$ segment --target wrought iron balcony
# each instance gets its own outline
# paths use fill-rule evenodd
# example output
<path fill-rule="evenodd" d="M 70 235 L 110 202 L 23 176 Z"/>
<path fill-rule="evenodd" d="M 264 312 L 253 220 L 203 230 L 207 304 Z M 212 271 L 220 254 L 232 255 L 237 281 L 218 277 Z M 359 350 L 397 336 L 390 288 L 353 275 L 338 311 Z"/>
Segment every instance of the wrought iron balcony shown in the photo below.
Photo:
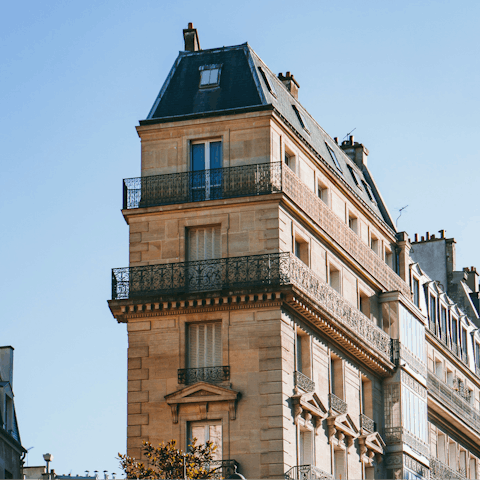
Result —
<path fill-rule="evenodd" d="M 196 383 L 201 381 L 211 383 L 216 383 L 230 380 L 230 366 L 211 366 L 213 367 L 194 368 L 178 369 L 178 383 L 187 385 Z"/>
<path fill-rule="evenodd" d="M 466 480 L 466 473 L 464 469 L 462 472 L 453 469 L 436 458 L 432 456 L 430 458 L 430 480 Z"/>
<path fill-rule="evenodd" d="M 428 372 L 427 384 L 429 393 L 435 397 L 444 404 L 451 410 L 465 423 L 478 432 L 480 432 L 480 412 L 472 407 L 459 392 L 452 387 L 446 384 L 432 373 Z"/>
<path fill-rule="evenodd" d="M 372 348 L 387 361 L 391 362 L 391 340 L 388 334 L 379 328 L 368 318 L 322 280 L 307 266 L 290 252 L 269 254 L 175 263 L 112 269 L 112 300 L 133 299 L 175 294 L 251 288 L 293 285 L 316 302 L 340 324 Z"/>
<path fill-rule="evenodd" d="M 289 469 L 284 475 L 286 480 L 334 480 L 334 476 L 325 472 L 317 467 L 312 465 L 302 465 L 298 466 L 295 466 Z"/>
<path fill-rule="evenodd" d="M 330 409 L 335 411 L 339 413 L 339 414 L 343 414 L 347 412 L 348 407 L 347 403 L 335 395 L 331 393 L 330 393 L 328 397 L 329 399 L 329 403 Z"/>
<path fill-rule="evenodd" d="M 375 431 L 375 423 L 372 419 L 367 416 L 363 414 L 360 414 L 360 425 L 361 429 L 362 429 L 370 433 L 376 432 Z"/>
<path fill-rule="evenodd" d="M 295 386 L 297 386 L 301 388 L 306 392 L 314 392 L 315 390 L 315 382 L 302 373 L 298 371 L 294 371 L 294 378 Z"/>
<path fill-rule="evenodd" d="M 215 460 L 209 462 L 208 466 L 208 470 L 213 470 L 211 478 L 218 479 L 228 479 L 232 477 L 236 472 L 238 468 L 239 464 L 234 460 Z"/>
<path fill-rule="evenodd" d="M 412 433 L 402 427 L 386 427 L 384 437 L 386 444 L 397 444 L 404 443 L 408 445 L 413 449 L 424 456 L 428 456 L 429 452 L 429 445 L 425 442 L 417 437 Z"/>
<path fill-rule="evenodd" d="M 130 209 L 217 199 L 222 199 L 261 195 L 283 192 L 317 224 L 319 228 L 332 238 L 350 255 L 383 284 L 387 291 L 400 291 L 409 298 L 410 290 L 406 283 L 366 244 L 306 185 L 295 174 L 292 170 L 280 162 L 224 168 L 193 172 L 189 172 L 133 178 L 124 180 L 124 209 Z"/>
<path fill-rule="evenodd" d="M 393 360 L 396 365 L 400 365 L 400 360 L 404 360 L 410 366 L 420 374 L 426 377 L 427 375 L 427 369 L 426 364 L 412 353 L 405 347 L 401 343 L 398 339 L 392 339 L 392 350 Z"/>
<path fill-rule="evenodd" d="M 281 162 L 276 162 L 206 170 L 124 179 L 124 186 L 123 209 L 131 209 L 164 205 L 194 202 L 217 199 L 224 199 L 281 192 Z"/>

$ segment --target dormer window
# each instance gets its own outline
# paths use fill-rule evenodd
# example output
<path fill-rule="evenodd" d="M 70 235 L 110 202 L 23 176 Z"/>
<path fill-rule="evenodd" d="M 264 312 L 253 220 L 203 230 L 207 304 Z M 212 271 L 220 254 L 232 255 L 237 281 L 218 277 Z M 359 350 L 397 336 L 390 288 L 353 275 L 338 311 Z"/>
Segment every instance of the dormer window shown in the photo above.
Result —
<path fill-rule="evenodd" d="M 367 195 L 372 203 L 376 204 L 373 194 L 369 185 L 363 180 L 362 179 L 362 183 L 367 194 Z"/>
<path fill-rule="evenodd" d="M 309 130 L 308 125 L 304 116 L 299 110 L 296 105 L 292 105 L 292 109 L 293 108 L 302 127 L 306 133 L 310 133 Z"/>
<path fill-rule="evenodd" d="M 277 94 L 273 83 L 269 81 L 269 80 L 265 72 L 261 66 L 259 66 L 258 69 L 259 70 L 261 74 L 265 84 L 267 88 L 272 96 L 277 97 Z"/>
<path fill-rule="evenodd" d="M 326 145 L 326 146 L 333 161 L 337 169 L 342 173 L 343 173 L 343 171 L 337 158 L 335 153 L 331 147 L 327 144 Z"/>
<path fill-rule="evenodd" d="M 348 168 L 354 181 L 354 182 L 359 189 L 362 190 L 362 188 L 357 176 L 357 175 L 353 168 L 349 165 L 347 165 Z"/>
<path fill-rule="evenodd" d="M 221 68 L 221 65 L 204 65 L 199 68 L 200 72 L 200 88 L 208 88 L 220 85 L 219 84 Z"/>

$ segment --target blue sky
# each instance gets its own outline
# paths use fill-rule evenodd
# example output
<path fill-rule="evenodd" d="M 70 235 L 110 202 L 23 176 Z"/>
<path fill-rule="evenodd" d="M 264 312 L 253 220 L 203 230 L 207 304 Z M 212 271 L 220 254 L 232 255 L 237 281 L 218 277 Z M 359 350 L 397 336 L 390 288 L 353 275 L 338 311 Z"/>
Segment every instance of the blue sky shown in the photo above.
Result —
<path fill-rule="evenodd" d="M 52 452 L 57 473 L 74 474 L 97 470 L 120 473 L 115 456 L 126 449 L 126 326 L 116 324 L 107 307 L 112 268 L 128 265 L 128 230 L 121 213 L 122 178 L 140 175 L 140 143 L 134 127 L 145 118 L 183 43 L 182 30 L 190 21 L 197 27 L 203 49 L 248 42 L 274 72 L 292 71 L 301 86 L 298 98 L 330 135 L 342 138 L 355 127 L 354 137 L 370 150 L 369 166 L 394 219 L 401 207 L 408 205 L 399 221 L 399 230 L 422 234 L 443 229 L 457 240 L 457 268 L 480 264 L 479 239 L 480 217 L 477 207 L 480 58 L 478 54 L 480 2 L 474 1 L 408 1 L 396 2 L 352 0 L 208 2 L 180 1 L 21 1 L 4 3 L 1 17 L 0 134 L 2 167 L 1 290 L 3 303 L 0 344 L 15 346 L 15 399 L 23 446 L 32 448 L 28 464 L 43 464 L 42 453 Z"/>

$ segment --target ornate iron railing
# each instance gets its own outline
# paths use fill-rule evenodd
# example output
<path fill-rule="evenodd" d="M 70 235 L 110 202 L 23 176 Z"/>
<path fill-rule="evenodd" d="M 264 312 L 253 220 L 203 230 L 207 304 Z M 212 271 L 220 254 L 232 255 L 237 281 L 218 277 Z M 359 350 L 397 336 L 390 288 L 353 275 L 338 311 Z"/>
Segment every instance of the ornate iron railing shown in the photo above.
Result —
<path fill-rule="evenodd" d="M 470 403 L 471 399 L 472 392 L 466 387 L 463 381 L 457 378 L 454 378 L 453 383 L 453 387 L 454 391 L 468 403 Z"/>
<path fill-rule="evenodd" d="M 434 396 L 448 407 L 463 421 L 478 432 L 480 432 L 480 412 L 472 407 L 455 389 L 445 383 L 436 376 L 428 371 L 427 386 L 430 394 Z"/>
<path fill-rule="evenodd" d="M 297 386 L 301 388 L 306 392 L 314 392 L 315 390 L 315 382 L 302 373 L 298 371 L 294 371 L 294 378 L 295 386 Z"/>
<path fill-rule="evenodd" d="M 387 361 L 391 362 L 391 340 L 388 334 L 379 328 L 367 317 L 347 301 L 337 292 L 323 281 L 307 266 L 290 252 L 285 252 L 251 256 L 235 257 L 217 259 L 112 269 L 112 296 L 113 300 L 138 298 L 192 292 L 204 292 L 217 290 L 269 286 L 293 285 L 315 301 L 339 323 L 370 346 Z"/>
<path fill-rule="evenodd" d="M 363 414 L 360 414 L 360 427 L 364 430 L 370 433 L 376 432 L 375 431 L 375 423 L 372 419 L 367 416 Z"/>
<path fill-rule="evenodd" d="M 219 479 L 227 479 L 231 477 L 236 473 L 239 465 L 235 460 L 213 460 L 208 463 L 207 468 L 209 470 L 214 470 L 210 478 Z"/>
<path fill-rule="evenodd" d="M 331 393 L 328 396 L 330 409 L 335 411 L 341 414 L 343 414 L 347 412 L 348 406 L 346 402 L 335 395 Z"/>
<path fill-rule="evenodd" d="M 420 454 L 427 456 L 429 455 L 429 446 L 427 443 L 420 439 L 410 432 L 402 427 L 386 427 L 384 437 L 386 444 L 392 444 L 405 443 Z"/>
<path fill-rule="evenodd" d="M 426 377 L 427 375 L 427 368 L 425 363 L 411 352 L 397 339 L 392 339 L 392 349 L 393 361 L 396 365 L 400 365 L 400 360 L 404 360 L 418 373 Z"/>
<path fill-rule="evenodd" d="M 334 476 L 325 472 L 317 467 L 312 465 L 302 465 L 298 466 L 295 466 L 289 469 L 284 475 L 286 480 L 334 480 Z"/>
<path fill-rule="evenodd" d="M 199 171 L 140 177 L 124 180 L 124 209 L 129 209 L 216 199 L 223 199 L 283 192 L 313 219 L 321 229 L 342 246 L 342 248 L 369 271 L 389 291 L 399 290 L 409 298 L 410 290 L 406 283 L 366 244 L 312 191 L 297 177 L 293 171 L 280 162 L 275 162 Z"/>
<path fill-rule="evenodd" d="M 215 169 L 131 178 L 124 180 L 124 187 L 123 208 L 128 209 L 194 202 L 216 199 L 222 199 L 274 193 L 281 191 L 281 162 L 276 162 Z"/>
<path fill-rule="evenodd" d="M 211 383 L 215 383 L 230 380 L 230 366 L 211 366 L 213 367 L 194 368 L 178 369 L 178 384 L 193 384 L 201 381 Z"/>
<path fill-rule="evenodd" d="M 430 455 L 430 480 L 465 480 L 466 476 L 464 472 L 460 472 L 453 469 L 436 458 Z"/>

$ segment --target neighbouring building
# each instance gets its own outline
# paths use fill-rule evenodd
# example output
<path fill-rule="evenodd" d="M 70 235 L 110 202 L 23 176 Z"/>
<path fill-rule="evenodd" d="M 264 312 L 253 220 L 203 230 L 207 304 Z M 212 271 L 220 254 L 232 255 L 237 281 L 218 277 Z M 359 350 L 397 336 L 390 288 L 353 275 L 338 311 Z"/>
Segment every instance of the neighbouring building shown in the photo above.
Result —
<path fill-rule="evenodd" d="M 4 346 L 0 348 L 0 478 L 21 478 L 21 468 L 23 464 L 23 458 L 27 452 L 21 443 L 14 402 L 13 387 L 13 356 L 14 349 L 10 346 Z"/>
<path fill-rule="evenodd" d="M 275 76 L 248 44 L 202 50 L 197 31 L 191 24 L 184 31 L 185 51 L 180 52 L 147 118 L 137 128 L 141 141 L 141 177 L 124 180 L 123 214 L 130 231 L 130 266 L 113 269 L 111 311 L 118 322 L 128 325 L 128 454 L 140 459 L 143 440 L 157 443 L 175 438 L 185 450 L 193 437 L 218 444 L 215 462 L 226 478 L 236 469 L 247 478 L 327 479 L 420 478 L 479 478 L 480 444 L 478 298 L 478 276 L 471 270 L 456 273 L 454 263 L 447 259 L 443 270 L 429 257 L 442 254 L 410 241 L 406 232 L 397 232 L 367 165 L 368 150 L 352 137 L 340 143 L 319 126 L 299 101 L 299 81 L 289 72 Z M 443 238 L 445 259 L 453 245 Z"/>

